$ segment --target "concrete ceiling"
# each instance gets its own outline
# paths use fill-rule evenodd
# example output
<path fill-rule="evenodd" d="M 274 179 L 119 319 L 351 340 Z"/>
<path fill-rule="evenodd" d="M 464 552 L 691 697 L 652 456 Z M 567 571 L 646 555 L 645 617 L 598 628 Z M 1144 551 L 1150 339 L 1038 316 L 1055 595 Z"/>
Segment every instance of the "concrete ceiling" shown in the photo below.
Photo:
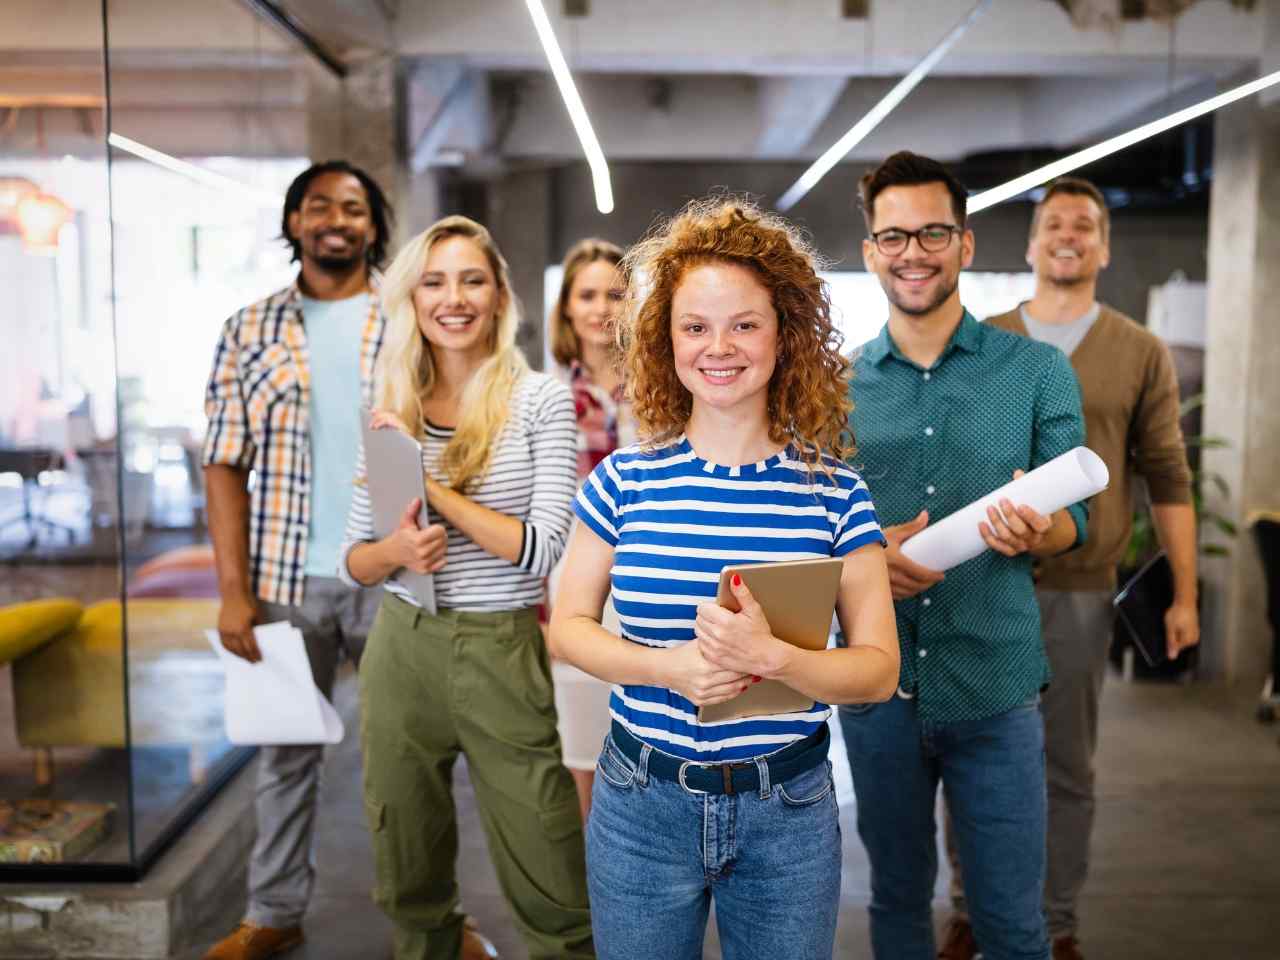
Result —
<path fill-rule="evenodd" d="M 844 19 L 838 0 L 590 0 L 590 16 L 564 19 L 558 0 L 546 2 L 608 157 L 620 160 L 799 160 L 813 157 L 838 137 L 972 5 L 972 0 L 871 1 L 869 19 Z M 997 0 L 927 80 L 863 145 L 855 160 L 905 146 L 952 158 L 979 151 L 1068 145 L 1090 140 L 1142 116 L 1197 97 L 1238 75 L 1257 72 L 1276 28 L 1276 0 L 1243 11 L 1224 0 L 1201 0 L 1171 25 L 1141 20 L 1110 29 L 1082 29 L 1050 0 Z M 336 57 L 356 67 L 370 57 L 396 56 L 403 67 L 405 140 L 416 168 L 461 160 L 490 170 L 512 161 L 557 162 L 579 158 L 579 150 L 523 5 L 511 0 L 280 0 L 280 5 Z M 179 155 L 305 155 L 308 86 L 323 67 L 242 0 L 108 0 L 111 88 L 115 130 Z M 0 5 L 0 154 L 101 152 L 104 85 L 101 0 L 8 0 Z"/>

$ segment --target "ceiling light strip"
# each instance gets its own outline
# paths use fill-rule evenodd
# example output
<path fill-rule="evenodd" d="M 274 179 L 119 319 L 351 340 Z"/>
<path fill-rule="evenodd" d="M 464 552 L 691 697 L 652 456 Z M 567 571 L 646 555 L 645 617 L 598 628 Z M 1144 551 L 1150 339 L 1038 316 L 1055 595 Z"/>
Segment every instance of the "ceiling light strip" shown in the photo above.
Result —
<path fill-rule="evenodd" d="M 781 211 L 787 211 L 801 199 L 841 160 L 882 122 L 915 88 L 976 20 L 982 17 L 992 0 L 979 0 L 965 17 L 905 76 L 869 111 L 834 144 L 818 158 L 778 200 L 776 206 Z"/>
<path fill-rule="evenodd" d="M 167 154 L 112 131 L 108 137 L 109 144 L 133 155 L 214 189 L 240 195 L 259 205 L 272 209 L 279 209 L 281 197 L 248 186 L 236 180 L 213 172 Z"/>
<path fill-rule="evenodd" d="M 972 196 L 968 199 L 966 212 L 970 215 L 1019 196 L 1029 190 L 1125 148 L 1263 90 L 1280 82 L 1280 70 L 1252 81 L 1082 150 L 998 186 Z"/>
<path fill-rule="evenodd" d="M 526 0 L 526 4 L 555 80 L 587 159 L 592 176 L 597 208 L 603 215 L 612 212 L 614 203 L 608 165 L 543 6 L 541 0 Z"/>

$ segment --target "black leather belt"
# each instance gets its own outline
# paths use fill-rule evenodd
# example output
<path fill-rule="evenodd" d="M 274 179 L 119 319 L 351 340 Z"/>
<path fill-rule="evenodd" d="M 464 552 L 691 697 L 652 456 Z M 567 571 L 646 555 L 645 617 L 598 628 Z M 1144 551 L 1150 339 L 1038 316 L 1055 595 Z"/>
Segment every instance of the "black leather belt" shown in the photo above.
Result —
<path fill-rule="evenodd" d="M 715 794 L 730 794 L 758 791 L 760 786 L 759 770 L 755 761 L 741 761 L 705 764 L 672 756 L 653 748 L 650 752 L 647 768 L 648 775 L 679 784 L 688 791 Z M 768 770 L 770 784 L 782 783 L 816 766 L 827 758 L 830 740 L 827 724 L 823 723 L 817 731 L 801 740 L 762 758 Z M 637 765 L 644 743 L 631 734 L 615 720 L 611 729 L 612 740 L 622 754 Z"/>

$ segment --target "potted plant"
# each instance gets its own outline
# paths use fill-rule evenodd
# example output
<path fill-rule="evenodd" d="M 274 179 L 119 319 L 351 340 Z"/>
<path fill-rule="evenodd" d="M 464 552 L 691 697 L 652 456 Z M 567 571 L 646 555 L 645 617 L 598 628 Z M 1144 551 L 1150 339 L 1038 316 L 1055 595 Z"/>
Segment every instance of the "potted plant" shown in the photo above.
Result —
<path fill-rule="evenodd" d="M 1221 539 L 1233 540 L 1238 534 L 1238 528 L 1232 520 L 1205 503 L 1206 484 L 1224 497 L 1230 496 L 1230 487 L 1222 474 L 1203 468 L 1200 454 L 1204 449 L 1225 448 L 1229 442 L 1225 438 L 1194 433 L 1186 436 L 1185 440 L 1192 477 L 1192 501 L 1197 523 L 1198 549 L 1200 556 L 1215 557 L 1230 555 L 1230 546 Z M 1145 495 L 1134 515 L 1131 532 L 1124 556 L 1117 570 L 1118 582 L 1123 585 L 1161 550 Z M 1173 660 L 1151 668 L 1135 657 L 1132 673 L 1138 677 L 1152 679 L 1178 679 L 1198 661 L 1198 646 L 1184 651 Z M 1118 666 L 1124 663 L 1126 649 L 1133 644 L 1123 625 L 1117 622 L 1113 634 L 1111 660 Z M 1187 397 L 1180 405 L 1180 419 L 1199 424 L 1199 412 L 1204 403 L 1204 395 L 1200 393 Z M 1203 578 L 1197 589 L 1198 603 L 1203 610 Z"/>

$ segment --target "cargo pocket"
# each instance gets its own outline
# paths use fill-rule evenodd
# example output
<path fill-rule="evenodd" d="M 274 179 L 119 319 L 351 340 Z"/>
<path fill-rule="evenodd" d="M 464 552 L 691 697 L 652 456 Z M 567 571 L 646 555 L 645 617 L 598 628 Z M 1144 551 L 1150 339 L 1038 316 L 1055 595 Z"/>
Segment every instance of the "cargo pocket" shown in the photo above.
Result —
<path fill-rule="evenodd" d="M 385 805 L 372 797 L 365 796 L 364 805 L 367 823 L 371 833 L 378 833 L 382 831 L 385 825 Z"/>
<path fill-rule="evenodd" d="M 385 828 L 386 822 L 386 811 L 383 803 L 366 794 L 364 798 L 364 807 L 375 863 L 375 881 L 372 893 L 372 900 L 385 911 L 390 908 L 390 898 L 387 893 L 395 888 L 394 872 Z"/>

